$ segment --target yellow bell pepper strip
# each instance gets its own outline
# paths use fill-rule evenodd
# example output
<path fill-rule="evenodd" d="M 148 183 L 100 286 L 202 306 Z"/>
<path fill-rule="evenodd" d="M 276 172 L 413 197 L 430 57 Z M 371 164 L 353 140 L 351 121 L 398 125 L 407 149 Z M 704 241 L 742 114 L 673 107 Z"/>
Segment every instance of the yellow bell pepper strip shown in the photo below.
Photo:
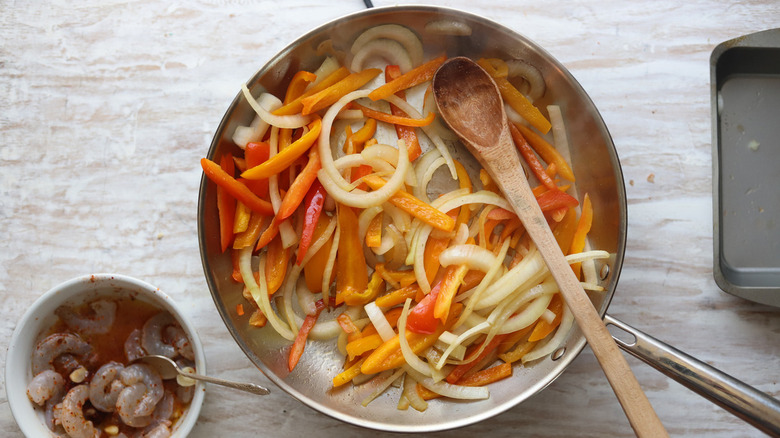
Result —
<path fill-rule="evenodd" d="M 309 84 L 315 81 L 317 76 L 313 73 L 301 70 L 296 73 L 291 80 L 285 93 L 284 104 L 287 104 L 301 96 Z"/>
<path fill-rule="evenodd" d="M 365 359 L 361 359 L 333 378 L 333 387 L 338 387 L 343 385 L 351 381 L 356 377 L 361 374 L 360 368 Z"/>
<path fill-rule="evenodd" d="M 516 345 L 514 349 L 498 355 L 499 358 L 507 363 L 513 363 L 520 360 L 528 353 L 533 350 L 537 343 L 538 342 L 532 342 L 526 341 Z"/>
<path fill-rule="evenodd" d="M 396 134 L 398 138 L 404 140 L 406 145 L 410 162 L 414 161 L 421 153 L 421 149 L 415 128 L 401 125 L 395 125 Z M 402 76 L 399 65 L 388 65 L 385 70 L 385 76 L 386 84 Z M 395 105 L 391 103 L 390 105 L 391 113 L 396 116 L 408 117 L 408 115 Z M 405 101 L 405 92 L 401 90 L 394 94 Z"/>
<path fill-rule="evenodd" d="M 252 210 L 264 215 L 269 216 L 273 215 L 273 210 L 272 206 L 269 202 L 259 198 L 245 185 L 235 179 L 226 172 L 216 163 L 206 158 L 201 158 L 201 165 L 206 176 L 213 182 L 224 189 L 229 194 L 237 200 L 243 203 Z"/>
<path fill-rule="evenodd" d="M 375 269 L 383 279 L 389 283 L 393 287 L 406 287 L 416 282 L 416 278 L 413 270 L 404 270 L 400 271 L 387 269 L 384 263 L 376 263 Z"/>
<path fill-rule="evenodd" d="M 402 116 L 398 116 L 375 110 L 356 103 L 354 103 L 354 107 L 361 110 L 365 116 L 376 120 L 395 125 L 399 125 L 411 127 L 423 127 L 432 123 L 435 118 L 435 114 L 432 112 L 428 113 L 424 118 L 418 119 Z"/>
<path fill-rule="evenodd" d="M 248 169 L 242 173 L 241 177 L 251 180 L 265 179 L 277 174 L 286 169 L 311 148 L 311 147 L 318 138 L 321 128 L 321 119 L 317 118 L 308 125 L 309 131 L 294 142 L 266 161 L 259 165 Z"/>
<path fill-rule="evenodd" d="M 222 186 L 217 186 L 217 205 L 220 229 L 220 245 L 222 253 L 229 247 L 233 237 L 233 228 L 235 211 L 237 202 Z M 224 154 L 220 160 L 220 166 L 225 174 L 232 177 L 234 172 L 234 163 L 229 154 Z"/>
<path fill-rule="evenodd" d="M 423 264 L 427 279 L 429 283 L 432 283 L 440 267 L 439 257 L 442 252 L 449 246 L 450 240 L 449 238 L 440 238 L 430 237 L 426 243 L 423 258 Z"/>
<path fill-rule="evenodd" d="M 383 214 L 384 213 L 380 212 L 371 220 L 368 226 L 365 239 L 366 246 L 369 248 L 377 248 L 381 246 L 382 234 Z"/>
<path fill-rule="evenodd" d="M 442 281 L 440 290 L 434 305 L 433 316 L 444 322 L 447 320 L 450 308 L 454 298 L 462 283 L 465 276 L 468 271 L 468 267 L 464 265 L 452 265 L 447 267 L 446 274 Z"/>
<path fill-rule="evenodd" d="M 302 202 L 317 178 L 317 173 L 321 168 L 321 163 L 319 155 L 319 148 L 314 147 L 309 150 L 309 160 L 306 165 L 296 177 L 289 189 L 285 194 L 278 211 L 275 217 L 275 221 L 281 222 L 291 216 Z"/>
<path fill-rule="evenodd" d="M 511 136 L 515 145 L 523 158 L 530 168 L 532 172 L 541 183 L 550 190 L 558 190 L 558 187 L 548 174 L 545 168 L 536 156 L 533 150 L 521 133 L 515 126 L 516 125 L 509 123 Z"/>
<path fill-rule="evenodd" d="M 349 206 L 339 206 L 338 211 L 338 222 L 340 229 L 340 235 L 336 260 L 336 305 L 343 303 L 346 297 L 353 294 L 358 294 L 366 290 L 368 286 L 368 276 L 366 268 L 362 242 L 359 235 L 357 216 Z"/>
<path fill-rule="evenodd" d="M 381 71 L 380 69 L 370 68 L 357 73 L 353 73 L 327 88 L 317 93 L 304 98 L 300 101 L 303 105 L 301 113 L 305 115 L 311 114 L 328 107 L 347 94 L 358 89 L 376 77 Z"/>
<path fill-rule="evenodd" d="M 304 267 L 304 276 L 307 287 L 312 293 L 318 293 L 322 291 L 322 282 L 325 268 L 332 245 L 333 241 L 332 236 L 310 259 Z M 314 241 L 320 237 L 327 227 L 328 223 L 323 220 L 316 223 L 315 229 L 312 241 Z M 332 274 L 331 283 L 336 272 L 333 269 Z"/>
<path fill-rule="evenodd" d="M 455 366 L 446 377 L 445 380 L 451 384 L 455 384 L 469 371 L 488 355 L 494 351 L 502 341 L 506 338 L 508 334 L 500 334 L 495 336 L 482 348 L 484 342 L 471 347 L 464 358 L 465 363 Z"/>
<path fill-rule="evenodd" d="M 404 303 L 407 298 L 414 298 L 419 290 L 419 286 L 412 284 L 411 285 L 394 290 L 389 293 L 379 297 L 375 301 L 378 307 L 385 308 L 393 307 Z"/>
<path fill-rule="evenodd" d="M 284 248 L 280 236 L 278 236 L 269 242 L 266 258 L 265 269 L 264 273 L 266 280 L 269 297 L 277 292 L 283 283 L 285 278 L 290 256 L 290 248 Z"/>
<path fill-rule="evenodd" d="M 246 166 L 249 168 L 259 165 L 268 160 L 270 153 L 270 145 L 266 142 L 249 142 L 245 149 Z M 241 179 L 241 182 L 248 186 L 252 192 L 262 199 L 268 199 L 268 179 L 252 180 Z"/>
<path fill-rule="evenodd" d="M 587 235 L 591 228 L 593 217 L 593 210 L 591 202 L 587 192 L 583 200 L 581 216 L 578 222 L 570 248 L 569 254 L 581 253 L 584 249 Z M 581 267 L 581 263 L 572 264 L 572 268 L 578 279 L 580 277 Z"/>
<path fill-rule="evenodd" d="M 485 169 L 481 168 L 479 172 L 479 178 L 484 190 L 490 191 L 501 195 L 501 191 Z"/>
<path fill-rule="evenodd" d="M 549 143 L 542 137 L 531 129 L 521 124 L 516 124 L 515 126 L 522 134 L 535 151 L 539 154 L 546 163 L 556 165 L 557 172 L 563 177 L 572 182 L 576 180 L 571 168 L 563 157 L 554 146 Z"/>
<path fill-rule="evenodd" d="M 489 74 L 492 76 L 505 102 L 534 127 L 544 134 L 550 131 L 552 125 L 547 118 L 521 93 L 510 83 L 506 77 L 501 77 L 489 61 L 481 58 L 477 63 Z"/>
<path fill-rule="evenodd" d="M 383 344 L 383 341 L 379 334 L 371 334 L 364 337 L 361 337 L 347 343 L 346 349 L 348 360 L 352 360 L 356 357 L 360 356 L 369 351 L 374 350 Z"/>
<path fill-rule="evenodd" d="M 484 60 L 489 63 L 496 71 L 496 76 L 505 78 L 508 77 L 508 64 L 504 60 L 497 58 L 488 58 Z"/>
<path fill-rule="evenodd" d="M 254 244 L 261 233 L 265 216 L 259 214 L 255 212 L 252 212 L 245 231 L 236 234 L 233 244 L 233 249 L 241 249 Z"/>
<path fill-rule="evenodd" d="M 508 334 L 508 335 L 498 346 L 496 351 L 499 355 L 505 353 L 511 349 L 519 342 L 525 339 L 530 332 L 532 331 L 536 323 L 535 322 L 530 325 L 524 328 Z"/>
<path fill-rule="evenodd" d="M 379 294 L 379 293 L 384 291 L 384 280 L 379 273 L 375 270 L 372 274 L 365 290 L 352 293 L 344 296 L 344 303 L 350 306 L 362 306 L 375 299 Z"/>
<path fill-rule="evenodd" d="M 236 207 L 233 225 L 233 235 L 246 231 L 251 217 L 252 211 L 241 202 L 237 202 Z"/>
<path fill-rule="evenodd" d="M 296 264 L 300 265 L 304 258 L 313 239 L 314 233 L 322 211 L 327 193 L 319 180 L 314 180 L 304 199 L 304 214 L 303 225 L 297 253 Z"/>
<path fill-rule="evenodd" d="M 562 319 L 563 309 L 563 300 L 560 293 L 556 293 L 547 308 L 556 315 L 552 322 L 548 322 L 544 319 L 540 318 L 536 324 L 528 340 L 532 342 L 541 340 L 548 336 L 555 328 L 559 326 Z"/>
<path fill-rule="evenodd" d="M 385 342 L 368 356 L 361 367 L 362 374 L 373 374 L 390 369 L 396 368 L 402 365 L 405 361 L 403 354 L 400 348 L 400 342 L 399 337 L 397 334 L 392 338 Z M 413 352 L 417 354 L 433 345 L 444 331 L 450 328 L 454 323 L 462 310 L 463 306 L 459 303 L 455 303 L 450 311 L 451 315 L 446 324 L 438 324 L 438 327 L 430 334 L 415 333 L 410 330 L 406 330 L 406 338 L 409 345 Z"/>
<path fill-rule="evenodd" d="M 315 324 L 317 319 L 325 306 L 324 302 L 322 300 L 318 300 L 315 304 L 316 308 L 316 313 L 309 315 L 307 315 L 302 324 L 290 351 L 288 363 L 288 369 L 291 373 L 300 359 L 303 353 L 308 335 Z"/>
<path fill-rule="evenodd" d="M 349 70 L 345 67 L 340 67 L 317 84 L 296 98 L 273 111 L 272 114 L 277 115 L 293 115 L 301 112 L 303 108 L 302 100 L 327 88 L 345 78 L 349 75 Z"/>
<path fill-rule="evenodd" d="M 448 232 L 454 230 L 455 221 L 453 218 L 417 198 L 403 190 L 398 190 L 389 200 L 389 202 L 424 222 L 438 229 Z M 380 177 L 375 175 L 368 175 L 362 178 L 373 190 L 377 190 L 384 186 L 386 181 Z"/>
<path fill-rule="evenodd" d="M 398 92 L 415 86 L 432 79 L 436 71 L 446 61 L 446 56 L 442 55 L 427 62 L 417 67 L 377 88 L 370 93 L 368 97 L 374 101 L 386 98 Z"/>
<path fill-rule="evenodd" d="M 563 208 L 569 208 L 579 206 L 579 201 L 570 195 L 560 190 L 548 190 L 536 198 L 541 210 L 546 213 Z"/>

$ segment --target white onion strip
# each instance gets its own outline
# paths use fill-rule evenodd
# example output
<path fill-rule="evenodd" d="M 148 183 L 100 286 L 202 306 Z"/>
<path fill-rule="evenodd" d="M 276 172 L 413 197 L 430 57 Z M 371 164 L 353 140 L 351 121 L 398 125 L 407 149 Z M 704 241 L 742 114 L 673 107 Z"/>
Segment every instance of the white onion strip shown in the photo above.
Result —
<path fill-rule="evenodd" d="M 366 406 L 384 392 L 391 385 L 400 377 L 406 372 L 403 368 L 399 368 L 397 371 L 392 374 L 387 378 L 381 382 L 374 392 L 367 397 L 361 402 L 362 406 Z"/>
<path fill-rule="evenodd" d="M 412 61 L 415 66 L 423 62 L 424 53 L 422 43 L 415 33 L 403 26 L 396 24 L 385 24 L 369 28 L 358 36 L 353 43 L 350 50 L 352 54 L 356 54 L 359 50 L 369 42 L 381 38 L 394 40 L 401 44 L 409 54 Z"/>
<path fill-rule="evenodd" d="M 489 391 L 487 387 L 481 386 L 469 387 L 471 386 L 452 385 L 444 381 L 435 382 L 432 378 L 423 376 L 410 367 L 404 365 L 404 369 L 424 387 L 443 396 L 456 399 L 465 399 L 472 400 L 485 399 L 489 398 Z"/>
<path fill-rule="evenodd" d="M 275 115 L 265 108 L 253 97 L 246 84 L 242 84 L 242 91 L 244 96 L 258 116 L 270 125 L 282 128 L 294 129 L 302 127 L 308 124 L 311 120 L 311 116 L 295 115 L 285 115 L 283 116 Z M 262 93 L 260 99 L 263 101 L 274 99 L 274 105 L 278 107 L 281 106 L 281 102 L 274 96 L 269 93 Z"/>
<path fill-rule="evenodd" d="M 380 308 L 372 301 L 365 305 L 364 308 L 369 318 L 384 342 L 388 341 L 394 337 L 395 333 Z"/>
<path fill-rule="evenodd" d="M 556 331 L 555 335 L 544 344 L 536 347 L 536 348 L 525 355 L 521 359 L 523 364 L 539 359 L 548 355 L 555 351 L 562 343 L 568 335 L 574 320 L 573 315 L 567 305 L 564 304 L 563 309 L 563 313 L 561 322 Z"/>
<path fill-rule="evenodd" d="M 251 260 L 253 249 L 251 245 L 239 251 L 239 268 L 243 280 L 254 300 L 258 305 L 276 332 L 289 341 L 293 341 L 297 333 L 293 332 L 288 324 L 281 320 L 271 306 L 264 275 L 259 276 L 260 279 L 259 284 L 255 280 L 251 265 Z M 260 258 L 259 271 L 264 273 L 265 265 L 265 253 Z"/>
<path fill-rule="evenodd" d="M 396 41 L 388 39 L 375 39 L 362 46 L 354 55 L 350 65 L 351 70 L 357 72 L 362 71 L 365 67 L 366 63 L 373 58 L 378 57 L 383 58 L 387 64 L 398 65 L 402 73 L 406 73 L 413 68 L 414 64 L 409 54 L 402 44 Z"/>
<path fill-rule="evenodd" d="M 408 366 L 412 367 L 416 371 L 426 376 L 431 377 L 432 375 L 429 365 L 417 356 L 411 348 L 406 337 L 406 323 L 411 301 L 411 298 L 406 298 L 404 306 L 398 321 L 398 329 L 399 343 L 402 354 Z"/>
<path fill-rule="evenodd" d="M 496 258 L 492 251 L 477 245 L 471 244 L 452 245 L 442 251 L 439 257 L 440 264 L 444 267 L 451 265 L 466 265 L 469 269 L 487 272 L 495 264 Z"/>

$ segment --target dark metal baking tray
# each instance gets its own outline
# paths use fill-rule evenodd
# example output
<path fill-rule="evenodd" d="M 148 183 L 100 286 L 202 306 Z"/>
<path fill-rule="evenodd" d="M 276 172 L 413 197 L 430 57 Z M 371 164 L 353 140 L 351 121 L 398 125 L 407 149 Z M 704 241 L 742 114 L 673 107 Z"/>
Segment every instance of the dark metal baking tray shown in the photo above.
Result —
<path fill-rule="evenodd" d="M 711 78 L 713 164 L 714 277 L 720 288 L 729 293 L 753 301 L 780 307 L 780 29 L 773 29 L 744 36 L 722 43 L 715 48 L 710 58 Z"/>

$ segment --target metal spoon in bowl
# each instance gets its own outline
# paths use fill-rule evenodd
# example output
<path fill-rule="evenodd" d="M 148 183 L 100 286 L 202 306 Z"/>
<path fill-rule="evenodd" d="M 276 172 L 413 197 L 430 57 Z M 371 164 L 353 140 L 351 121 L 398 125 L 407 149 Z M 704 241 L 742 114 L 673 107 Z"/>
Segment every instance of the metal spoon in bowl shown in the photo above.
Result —
<path fill-rule="evenodd" d="M 259 395 L 267 395 L 271 392 L 266 388 L 256 384 L 236 382 L 202 375 L 186 371 L 182 369 L 171 359 L 167 357 L 159 355 L 149 355 L 138 358 L 135 362 L 141 362 L 146 364 L 157 370 L 164 380 L 171 379 L 179 375 L 189 378 L 241 390 Z"/>
<path fill-rule="evenodd" d="M 564 257 L 530 189 L 512 139 L 499 89 L 489 74 L 469 58 L 457 57 L 449 60 L 440 67 L 433 78 L 434 98 L 442 117 L 498 184 L 534 242 L 558 285 L 562 295 L 606 375 L 637 436 L 659 437 L 668 435 L 612 337 Z"/>

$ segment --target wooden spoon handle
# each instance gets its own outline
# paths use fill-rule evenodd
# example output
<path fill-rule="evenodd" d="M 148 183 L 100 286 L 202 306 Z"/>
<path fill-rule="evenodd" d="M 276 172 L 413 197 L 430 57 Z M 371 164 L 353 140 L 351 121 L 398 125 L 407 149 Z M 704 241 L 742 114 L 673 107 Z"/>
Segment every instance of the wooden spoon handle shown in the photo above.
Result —
<path fill-rule="evenodd" d="M 518 156 L 509 134 L 509 130 L 505 129 L 499 140 L 499 145 L 481 150 L 483 164 L 492 175 L 502 175 L 496 181 L 526 228 L 541 254 L 558 285 L 564 299 L 599 362 L 629 421 L 637 436 L 642 437 L 658 437 L 669 436 L 601 318 L 564 257 L 538 205 L 526 179 Z"/>

